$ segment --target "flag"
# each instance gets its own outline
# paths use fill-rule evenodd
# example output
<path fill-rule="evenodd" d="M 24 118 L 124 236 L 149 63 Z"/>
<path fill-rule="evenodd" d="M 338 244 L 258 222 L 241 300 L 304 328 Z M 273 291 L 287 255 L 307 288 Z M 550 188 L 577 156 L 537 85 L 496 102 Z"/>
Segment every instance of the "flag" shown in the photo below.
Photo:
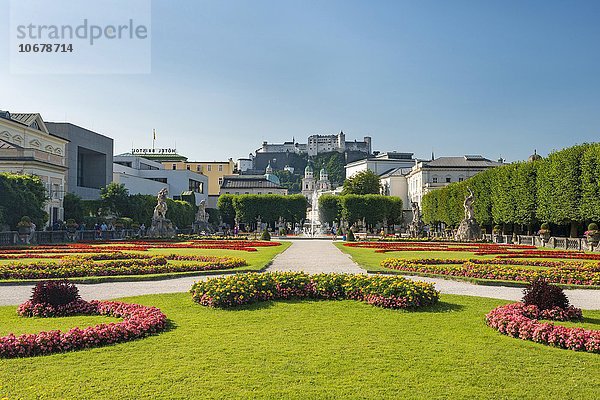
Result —
<path fill-rule="evenodd" d="M 153 128 L 153 140 L 157 139 L 156 138 L 155 128 L 154 130 Z"/>

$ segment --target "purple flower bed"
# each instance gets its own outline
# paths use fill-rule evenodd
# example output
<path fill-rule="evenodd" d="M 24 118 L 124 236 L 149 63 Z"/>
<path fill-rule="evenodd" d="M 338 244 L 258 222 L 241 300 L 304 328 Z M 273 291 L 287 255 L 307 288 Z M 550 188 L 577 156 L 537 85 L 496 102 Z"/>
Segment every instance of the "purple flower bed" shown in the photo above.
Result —
<path fill-rule="evenodd" d="M 78 300 L 67 304 L 55 307 L 49 304 L 34 304 L 28 301 L 20 305 L 17 312 L 22 316 L 50 317 L 55 316 L 80 315 L 102 315 L 123 318 L 123 321 L 116 323 L 105 323 L 82 329 L 77 327 L 65 332 L 59 330 L 45 331 L 35 334 L 24 334 L 17 336 L 10 334 L 0 338 L 0 358 L 26 357 L 98 347 L 141 338 L 165 329 L 167 322 L 167 318 L 158 308 L 112 301 L 93 301 L 89 302 Z"/>
<path fill-rule="evenodd" d="M 541 311 L 536 305 L 526 305 L 522 303 L 515 303 L 498 307 L 486 315 L 486 323 L 503 334 L 513 337 L 571 350 L 600 353 L 600 331 L 566 327 L 537 321 L 541 319 L 547 319 L 564 321 L 569 320 L 577 320 L 582 318 L 581 310 L 571 306 L 565 309 L 555 308 Z"/>

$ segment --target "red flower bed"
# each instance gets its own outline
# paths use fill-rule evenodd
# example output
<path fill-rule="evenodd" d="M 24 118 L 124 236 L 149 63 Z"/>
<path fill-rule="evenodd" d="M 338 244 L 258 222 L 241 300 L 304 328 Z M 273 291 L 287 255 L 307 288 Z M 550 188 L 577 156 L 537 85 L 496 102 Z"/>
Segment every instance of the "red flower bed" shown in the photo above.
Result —
<path fill-rule="evenodd" d="M 504 265 L 494 264 L 495 260 L 471 260 L 467 261 L 461 260 L 407 260 L 395 258 L 389 258 L 381 261 L 381 266 L 396 270 L 419 273 L 443 275 L 483 279 L 529 282 L 541 277 L 552 283 L 586 285 L 600 285 L 600 273 L 596 267 L 578 267 L 571 265 L 564 267 L 541 269 L 533 269 L 522 266 Z M 427 261 L 420 264 L 419 261 Z"/>
<path fill-rule="evenodd" d="M 350 247 L 375 249 L 376 252 L 382 253 L 394 251 L 444 251 L 467 252 L 502 252 L 513 249 L 515 250 L 536 249 L 536 246 L 518 245 L 503 245 L 483 243 L 459 243 L 445 242 L 441 243 L 433 242 L 357 242 L 353 243 L 345 243 L 344 245 Z"/>
<path fill-rule="evenodd" d="M 100 301 L 85 302 L 81 300 L 69 305 L 63 306 L 58 310 L 49 305 L 34 305 L 29 301 L 21 305 L 18 310 L 19 314 L 25 316 L 70 315 L 80 314 L 89 315 L 102 315 L 123 318 L 123 321 L 116 323 L 105 323 L 83 329 L 77 327 L 63 333 L 59 330 L 46 331 L 35 334 L 24 334 L 17 336 L 10 334 L 0 338 L 0 358 L 26 357 L 98 347 L 141 338 L 164 330 L 167 324 L 167 318 L 158 308 L 120 302 Z"/>
<path fill-rule="evenodd" d="M 281 246 L 280 242 L 264 241 L 238 240 L 193 240 L 186 242 L 142 241 L 124 242 L 117 244 L 107 242 L 105 247 L 102 242 L 86 243 L 75 243 L 63 245 L 49 246 L 44 245 L 38 246 L 15 246 L 8 248 L 0 249 L 0 259 L 39 258 L 62 258 L 64 254 L 77 253 L 108 253 L 115 254 L 124 251 L 146 251 L 151 248 L 156 249 L 212 249 L 233 250 L 253 252 L 257 251 L 257 247 L 266 247 Z M 48 254 L 56 254 L 56 256 L 48 256 Z M 101 258 L 94 258 L 97 260 L 103 259 Z M 123 258 L 129 258 L 125 256 Z"/>
<path fill-rule="evenodd" d="M 537 321 L 541 319 L 554 319 L 566 320 L 576 318 L 581 318 L 581 310 L 571 307 L 565 310 L 557 309 L 540 311 L 535 305 L 528 306 L 522 303 L 515 303 L 498 307 L 486 315 L 486 324 L 503 334 L 513 337 L 571 350 L 600 353 L 600 331 L 580 328 L 571 328 Z"/>

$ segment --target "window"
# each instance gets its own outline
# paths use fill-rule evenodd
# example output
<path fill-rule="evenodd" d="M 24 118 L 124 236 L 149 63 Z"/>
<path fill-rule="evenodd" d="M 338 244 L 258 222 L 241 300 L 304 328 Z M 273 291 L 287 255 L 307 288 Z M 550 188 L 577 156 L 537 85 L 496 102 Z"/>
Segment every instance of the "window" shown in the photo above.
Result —
<path fill-rule="evenodd" d="M 261 192 L 257 192 L 258 195 L 261 195 L 263 193 Z"/>
<path fill-rule="evenodd" d="M 211 172 L 210 171 L 212 170 L 212 166 L 211 165 L 207 165 L 207 171 Z"/>
<path fill-rule="evenodd" d="M 191 167 L 190 165 L 186 165 L 186 170 L 190 171 Z"/>
<path fill-rule="evenodd" d="M 458 180 L 460 182 L 461 182 L 465 179 L 463 177 L 459 177 Z"/>
<path fill-rule="evenodd" d="M 223 165 L 219 165 L 218 167 L 218 171 L 221 172 L 223 171 Z"/>
<path fill-rule="evenodd" d="M 197 165 L 197 171 L 200 172 L 202 171 L 202 166 L 201 165 Z"/>
<path fill-rule="evenodd" d="M 226 191 L 225 194 L 230 194 L 230 192 Z"/>
<path fill-rule="evenodd" d="M 446 183 L 450 183 L 451 182 L 451 178 L 450 177 L 446 177 Z"/>
<path fill-rule="evenodd" d="M 223 182 L 223 177 L 219 177 L 218 179 L 218 183 L 220 187 L 221 186 Z"/>
<path fill-rule="evenodd" d="M 437 177 L 433 177 L 432 179 L 432 183 L 438 183 L 438 178 Z"/>
<path fill-rule="evenodd" d="M 246 195 L 250 193 L 249 192 L 245 192 Z"/>
<path fill-rule="evenodd" d="M 176 164 L 172 164 L 172 170 L 176 170 L 177 169 L 177 165 Z"/>
<path fill-rule="evenodd" d="M 189 182 L 189 190 L 198 193 L 203 193 L 203 183 L 201 182 L 190 179 Z"/>

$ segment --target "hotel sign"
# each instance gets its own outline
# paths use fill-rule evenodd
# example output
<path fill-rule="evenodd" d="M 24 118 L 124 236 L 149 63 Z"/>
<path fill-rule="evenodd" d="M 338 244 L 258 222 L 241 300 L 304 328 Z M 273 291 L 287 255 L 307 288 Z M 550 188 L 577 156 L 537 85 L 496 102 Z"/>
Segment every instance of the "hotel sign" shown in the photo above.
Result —
<path fill-rule="evenodd" d="M 131 153 L 134 155 L 159 155 L 172 154 L 176 154 L 176 149 L 174 148 L 134 148 L 136 149 L 132 149 Z"/>

